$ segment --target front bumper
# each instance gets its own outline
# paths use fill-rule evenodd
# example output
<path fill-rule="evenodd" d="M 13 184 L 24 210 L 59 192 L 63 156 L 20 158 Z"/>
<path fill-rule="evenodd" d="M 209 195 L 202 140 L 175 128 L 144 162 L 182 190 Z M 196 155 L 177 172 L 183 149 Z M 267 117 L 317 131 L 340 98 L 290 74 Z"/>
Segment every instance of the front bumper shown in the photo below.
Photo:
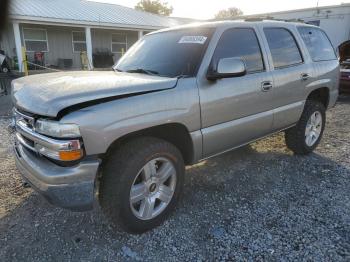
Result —
<path fill-rule="evenodd" d="M 95 182 L 101 160 L 89 160 L 83 161 L 77 165 L 72 167 L 62 167 L 57 165 L 29 150 L 25 148 L 20 144 L 16 143 L 15 145 L 16 165 L 23 177 L 34 189 L 40 193 L 51 203 L 57 206 L 75 211 L 83 211 L 92 209 L 95 201 Z"/>

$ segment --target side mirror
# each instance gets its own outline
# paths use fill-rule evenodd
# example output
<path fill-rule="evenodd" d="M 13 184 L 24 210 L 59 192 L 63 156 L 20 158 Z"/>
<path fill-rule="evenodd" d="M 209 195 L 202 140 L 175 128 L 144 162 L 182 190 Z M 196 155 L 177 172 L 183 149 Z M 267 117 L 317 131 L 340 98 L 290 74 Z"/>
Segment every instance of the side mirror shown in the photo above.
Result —
<path fill-rule="evenodd" d="M 211 65 L 208 71 L 207 75 L 207 79 L 210 80 L 215 80 L 225 78 L 244 76 L 246 73 L 246 68 L 245 64 L 243 60 L 239 58 L 223 58 L 218 61 L 217 65 Z"/>

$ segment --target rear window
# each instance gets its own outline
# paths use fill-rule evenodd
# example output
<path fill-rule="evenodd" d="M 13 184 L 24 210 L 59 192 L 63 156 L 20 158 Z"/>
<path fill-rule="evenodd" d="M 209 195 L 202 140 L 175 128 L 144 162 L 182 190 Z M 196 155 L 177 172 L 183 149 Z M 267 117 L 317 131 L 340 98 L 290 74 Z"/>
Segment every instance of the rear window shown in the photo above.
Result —
<path fill-rule="evenodd" d="M 324 61 L 337 59 L 334 49 L 329 39 L 325 33 L 321 30 L 317 28 L 307 27 L 298 27 L 298 30 L 301 35 L 304 42 L 311 56 L 312 60 L 316 62 L 319 61 Z"/>

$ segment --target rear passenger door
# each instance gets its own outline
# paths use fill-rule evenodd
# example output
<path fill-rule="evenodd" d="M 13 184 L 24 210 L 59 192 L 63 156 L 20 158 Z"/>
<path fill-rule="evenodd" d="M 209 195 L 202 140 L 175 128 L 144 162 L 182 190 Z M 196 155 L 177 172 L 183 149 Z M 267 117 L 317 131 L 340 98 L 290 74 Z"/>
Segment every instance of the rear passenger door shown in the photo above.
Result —
<path fill-rule="evenodd" d="M 305 97 L 304 96 L 306 86 L 314 80 L 314 71 L 311 63 L 308 63 L 305 59 L 301 51 L 300 45 L 297 39 L 298 36 L 295 28 L 273 27 L 268 27 L 264 26 L 262 30 L 266 40 L 266 45 L 269 51 L 269 60 L 271 65 L 274 84 L 274 97 L 272 102 L 275 109 L 274 116 L 273 129 L 276 131 L 290 126 L 296 123 L 299 119 L 303 109 Z"/>

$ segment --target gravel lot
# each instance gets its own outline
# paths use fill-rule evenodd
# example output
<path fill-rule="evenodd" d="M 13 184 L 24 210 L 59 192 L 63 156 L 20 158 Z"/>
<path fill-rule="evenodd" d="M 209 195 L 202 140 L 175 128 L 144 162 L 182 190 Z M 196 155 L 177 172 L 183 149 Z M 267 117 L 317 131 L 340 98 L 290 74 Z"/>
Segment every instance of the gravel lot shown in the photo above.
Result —
<path fill-rule="evenodd" d="M 113 232 L 99 210 L 86 213 L 75 213 L 57 208 L 51 206 L 29 188 L 24 188 L 19 175 L 15 168 L 13 157 L 10 148 L 10 139 L 5 128 L 9 121 L 6 117 L 0 119 L 0 254 L 1 261 L 55 261 L 59 260 L 72 261 L 160 261 L 201 261 L 205 260 L 274 261 L 302 260 L 307 261 L 350 261 L 350 98 L 341 98 L 336 107 L 328 112 L 328 122 L 323 141 L 315 153 L 305 157 L 294 156 L 285 148 L 283 135 L 277 135 L 188 168 L 184 196 L 177 210 L 163 226 L 141 236 L 128 235 L 122 232 Z"/>

